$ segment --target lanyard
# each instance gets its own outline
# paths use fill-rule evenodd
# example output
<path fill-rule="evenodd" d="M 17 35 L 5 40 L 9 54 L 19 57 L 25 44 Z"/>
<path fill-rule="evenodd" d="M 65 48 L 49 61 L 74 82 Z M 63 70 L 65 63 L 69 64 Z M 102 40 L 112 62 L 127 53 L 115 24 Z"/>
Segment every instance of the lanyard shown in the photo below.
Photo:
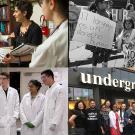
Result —
<path fill-rule="evenodd" d="M 51 32 L 49 36 L 53 35 L 55 32 L 55 31 L 59 29 L 59 28 L 65 20 L 61 22 L 52 32 L 52 34 Z"/>

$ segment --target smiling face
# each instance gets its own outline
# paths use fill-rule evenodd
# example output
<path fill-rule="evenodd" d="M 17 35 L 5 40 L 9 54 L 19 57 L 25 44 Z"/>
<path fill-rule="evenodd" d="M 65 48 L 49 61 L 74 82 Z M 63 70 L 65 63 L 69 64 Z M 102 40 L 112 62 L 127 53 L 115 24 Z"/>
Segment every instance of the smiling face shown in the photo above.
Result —
<path fill-rule="evenodd" d="M 45 75 L 47 74 L 42 74 L 41 77 L 42 82 L 46 85 L 49 86 L 51 81 L 51 76 Z"/>
<path fill-rule="evenodd" d="M 128 31 L 129 30 L 132 28 L 132 24 L 128 19 L 125 23 L 125 27 Z"/>
<path fill-rule="evenodd" d="M 96 106 L 96 105 L 95 101 L 91 101 L 90 104 L 90 108 L 94 109 Z"/>
<path fill-rule="evenodd" d="M 38 91 L 38 87 L 34 85 L 34 84 L 30 82 L 28 85 L 29 89 L 30 92 L 33 93 L 37 93 Z"/>
<path fill-rule="evenodd" d="M 84 106 L 82 102 L 81 101 L 78 105 L 78 108 L 81 110 L 85 109 L 84 108 Z"/>
<path fill-rule="evenodd" d="M 22 22 L 25 18 L 26 20 L 26 13 L 21 12 L 21 10 L 20 10 L 16 7 L 15 6 L 15 10 L 13 14 L 13 15 L 15 18 L 16 22 Z"/>
<path fill-rule="evenodd" d="M 115 103 L 113 106 L 113 111 L 116 112 L 117 110 L 117 105 Z"/>

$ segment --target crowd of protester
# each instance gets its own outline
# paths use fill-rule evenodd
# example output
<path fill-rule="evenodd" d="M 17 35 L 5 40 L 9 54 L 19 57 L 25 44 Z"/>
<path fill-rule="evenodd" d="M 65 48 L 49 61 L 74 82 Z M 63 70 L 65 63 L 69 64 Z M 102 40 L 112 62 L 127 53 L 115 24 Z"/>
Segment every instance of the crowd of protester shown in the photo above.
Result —
<path fill-rule="evenodd" d="M 132 102 L 131 106 L 127 107 L 128 106 L 124 103 L 121 103 L 121 105 L 115 104 L 117 103 L 111 104 L 109 100 L 105 101 L 100 107 L 101 108 L 97 107 L 96 103 L 94 99 L 92 99 L 89 101 L 89 105 L 87 108 L 86 106 L 84 102 L 85 101 L 80 100 L 76 102 L 74 109 L 73 111 L 72 109 L 72 114 L 69 119 L 70 133 L 68 134 L 73 135 L 135 135 L 135 102 Z"/>

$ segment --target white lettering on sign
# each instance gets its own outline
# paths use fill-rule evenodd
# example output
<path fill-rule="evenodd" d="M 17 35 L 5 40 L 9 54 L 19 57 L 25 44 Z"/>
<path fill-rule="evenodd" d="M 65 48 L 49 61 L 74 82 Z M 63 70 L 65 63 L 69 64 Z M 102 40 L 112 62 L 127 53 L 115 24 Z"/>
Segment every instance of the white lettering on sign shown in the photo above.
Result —
<path fill-rule="evenodd" d="M 85 10 L 81 10 L 81 11 L 76 28 L 75 32 L 74 33 L 73 40 L 79 42 L 83 42 L 83 43 L 91 45 L 96 46 L 103 48 L 111 49 L 112 47 L 114 35 L 115 31 L 116 23 L 110 20 L 109 19 L 95 13 Z"/>
<path fill-rule="evenodd" d="M 129 92 L 133 89 L 135 89 L 135 82 L 132 82 L 124 80 L 112 79 L 112 78 L 111 74 L 108 74 L 107 77 L 102 77 L 98 75 L 93 75 L 89 74 L 81 73 L 81 82 L 86 84 L 90 84 L 101 85 L 110 86 L 124 88 L 125 90 L 125 91 Z"/>

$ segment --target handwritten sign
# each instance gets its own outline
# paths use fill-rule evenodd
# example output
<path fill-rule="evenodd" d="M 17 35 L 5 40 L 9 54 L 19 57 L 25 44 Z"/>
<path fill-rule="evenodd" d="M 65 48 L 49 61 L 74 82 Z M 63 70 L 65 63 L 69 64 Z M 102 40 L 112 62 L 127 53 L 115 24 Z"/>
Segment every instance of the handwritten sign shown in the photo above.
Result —
<path fill-rule="evenodd" d="M 135 45 L 133 44 L 126 44 L 128 45 L 124 45 L 123 49 L 125 60 L 125 67 L 135 67 Z"/>
<path fill-rule="evenodd" d="M 95 13 L 85 10 L 81 10 L 81 12 L 78 21 L 76 29 L 74 33 L 73 40 L 73 41 L 82 42 L 86 44 L 87 44 L 100 47 L 103 48 L 111 49 L 112 47 L 114 35 L 115 31 L 116 23 L 110 20 L 109 19 Z"/>

